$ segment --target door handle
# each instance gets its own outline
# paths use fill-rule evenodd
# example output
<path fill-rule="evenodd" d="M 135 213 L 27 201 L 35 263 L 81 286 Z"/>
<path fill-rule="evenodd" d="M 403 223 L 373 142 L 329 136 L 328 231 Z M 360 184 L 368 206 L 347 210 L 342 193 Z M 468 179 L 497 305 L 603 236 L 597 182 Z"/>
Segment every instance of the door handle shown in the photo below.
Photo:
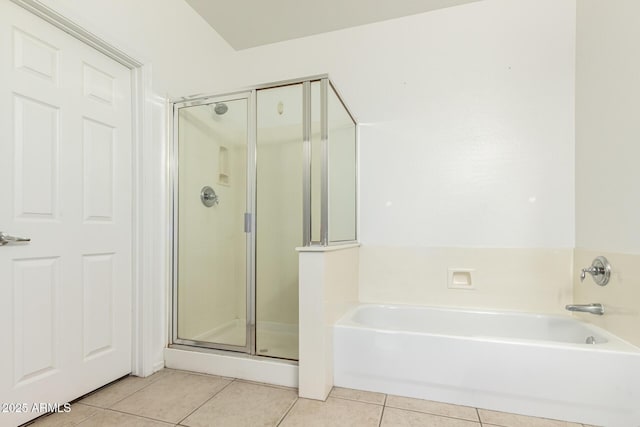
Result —
<path fill-rule="evenodd" d="M 31 239 L 29 238 L 20 237 L 12 236 L 4 232 L 0 232 L 0 246 L 3 246 L 11 242 L 30 242 Z"/>

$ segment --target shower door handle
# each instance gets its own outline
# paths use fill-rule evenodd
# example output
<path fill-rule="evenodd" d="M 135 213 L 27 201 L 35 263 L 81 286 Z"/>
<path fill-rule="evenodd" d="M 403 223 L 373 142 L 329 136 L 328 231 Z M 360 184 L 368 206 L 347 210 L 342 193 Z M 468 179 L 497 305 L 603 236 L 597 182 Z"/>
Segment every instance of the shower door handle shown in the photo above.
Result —
<path fill-rule="evenodd" d="M 251 231 L 251 214 L 249 213 L 245 213 L 244 216 L 244 232 L 246 233 L 250 233 Z"/>
<path fill-rule="evenodd" d="M 3 246 L 11 242 L 28 242 L 32 239 L 29 238 L 19 237 L 12 236 L 4 232 L 0 232 L 0 246 Z"/>

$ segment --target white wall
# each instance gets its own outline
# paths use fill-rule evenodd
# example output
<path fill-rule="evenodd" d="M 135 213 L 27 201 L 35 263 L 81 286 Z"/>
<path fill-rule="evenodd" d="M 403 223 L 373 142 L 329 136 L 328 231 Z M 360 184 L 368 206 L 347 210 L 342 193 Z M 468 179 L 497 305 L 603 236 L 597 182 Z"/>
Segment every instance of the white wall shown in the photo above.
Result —
<path fill-rule="evenodd" d="M 573 157 L 575 2 L 489 0 L 399 19 L 237 52 L 230 87 L 324 72 L 328 71 L 361 125 L 361 239 L 363 244 L 434 246 L 517 247 L 572 247 L 574 242 Z"/>
<path fill-rule="evenodd" d="M 640 262 L 640 171 L 637 164 L 640 157 L 640 25 L 640 3 L 634 0 L 619 0 L 612 2 L 579 0 L 577 10 L 576 90 L 576 245 L 574 269 L 577 273 L 580 269 L 588 266 L 597 255 L 604 255 L 610 261 L 613 271 L 609 284 L 604 287 L 597 286 L 589 277 L 582 284 L 574 275 L 574 298 L 576 303 L 600 302 L 605 306 L 605 316 L 581 315 L 583 319 L 595 323 L 640 346 L 640 293 L 638 269 Z"/>
<path fill-rule="evenodd" d="M 640 24 L 640 3 L 633 0 L 619 0 L 608 2 L 582 0 L 578 2 L 576 104 L 576 247 L 634 254 L 640 254 L 640 194 L 638 190 L 640 181 L 640 169 L 638 163 L 640 156 Z"/>
<path fill-rule="evenodd" d="M 571 249 L 574 245 L 574 120 L 575 2 L 486 0 L 477 3 L 241 51 L 235 54 L 231 87 L 328 72 L 360 123 L 360 294 L 363 301 L 475 306 L 558 312 L 571 300 Z M 446 289 L 447 267 L 475 268 L 481 281 L 478 293 L 468 294 Z M 411 278 L 402 287 L 390 281 L 397 269 L 398 257 L 405 257 L 403 277 Z M 505 252 L 486 248 L 522 248 L 509 257 L 511 264 L 523 267 L 519 270 L 502 268 Z M 422 258 L 428 247 L 439 253 L 436 259 Z M 424 261 L 436 274 L 424 275 Z M 464 256 L 449 249 L 462 247 Z"/>

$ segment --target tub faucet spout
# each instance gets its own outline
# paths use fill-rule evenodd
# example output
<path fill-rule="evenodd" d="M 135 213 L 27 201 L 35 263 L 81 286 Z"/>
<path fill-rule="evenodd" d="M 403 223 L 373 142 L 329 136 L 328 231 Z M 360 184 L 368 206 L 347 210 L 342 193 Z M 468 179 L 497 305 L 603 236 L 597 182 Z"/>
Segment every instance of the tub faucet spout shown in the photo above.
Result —
<path fill-rule="evenodd" d="M 592 303 L 590 304 L 575 304 L 565 305 L 565 309 L 569 311 L 580 312 L 586 312 L 597 315 L 604 315 L 604 308 L 602 304 L 598 303 Z"/>

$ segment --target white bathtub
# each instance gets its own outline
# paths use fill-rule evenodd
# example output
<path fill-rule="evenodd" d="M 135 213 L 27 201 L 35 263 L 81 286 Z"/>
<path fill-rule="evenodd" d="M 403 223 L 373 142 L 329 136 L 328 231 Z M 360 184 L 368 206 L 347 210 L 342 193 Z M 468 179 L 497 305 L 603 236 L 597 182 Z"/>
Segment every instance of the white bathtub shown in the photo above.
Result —
<path fill-rule="evenodd" d="M 640 349 L 599 328 L 566 316 L 553 316 L 508 312 L 482 311 L 406 306 L 360 305 L 347 313 L 334 327 L 334 384 L 338 386 L 452 403 L 489 409 L 605 426 L 640 427 Z M 595 344 L 586 344 L 587 337 L 595 337 Z"/>

